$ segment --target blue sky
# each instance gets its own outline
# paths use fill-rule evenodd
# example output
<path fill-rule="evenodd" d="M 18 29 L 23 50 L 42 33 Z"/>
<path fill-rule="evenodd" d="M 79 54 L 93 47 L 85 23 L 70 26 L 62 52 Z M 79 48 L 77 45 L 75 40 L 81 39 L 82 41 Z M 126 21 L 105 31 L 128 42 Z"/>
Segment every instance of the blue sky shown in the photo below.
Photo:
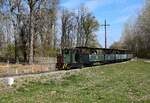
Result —
<path fill-rule="evenodd" d="M 108 46 L 109 46 L 114 42 L 119 40 L 121 36 L 123 29 L 124 24 L 128 21 L 127 20 L 136 18 L 138 13 L 139 13 L 142 8 L 143 5 L 145 0 L 61 0 L 61 6 L 62 6 L 66 8 L 73 9 L 77 9 L 79 8 L 81 4 L 85 4 L 93 14 L 94 15 L 95 15 L 98 20 L 100 24 L 104 24 L 103 23 L 106 18 L 107 21 L 110 25 L 110 27 L 108 27 L 108 36 L 107 34 L 108 42 Z M 97 31 L 97 36 L 100 43 L 104 48 L 104 28 L 102 27 L 100 27 L 98 33 Z"/>

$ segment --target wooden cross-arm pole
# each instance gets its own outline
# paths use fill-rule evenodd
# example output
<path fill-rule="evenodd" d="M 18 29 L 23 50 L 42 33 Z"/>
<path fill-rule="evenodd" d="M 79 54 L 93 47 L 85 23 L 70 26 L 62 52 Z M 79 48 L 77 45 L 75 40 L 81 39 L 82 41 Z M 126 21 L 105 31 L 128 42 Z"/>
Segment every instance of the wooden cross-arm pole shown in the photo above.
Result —
<path fill-rule="evenodd" d="M 105 48 L 107 48 L 107 27 L 111 25 L 106 23 L 108 22 L 105 20 L 104 24 L 103 24 L 99 26 L 104 26 L 105 32 Z"/>

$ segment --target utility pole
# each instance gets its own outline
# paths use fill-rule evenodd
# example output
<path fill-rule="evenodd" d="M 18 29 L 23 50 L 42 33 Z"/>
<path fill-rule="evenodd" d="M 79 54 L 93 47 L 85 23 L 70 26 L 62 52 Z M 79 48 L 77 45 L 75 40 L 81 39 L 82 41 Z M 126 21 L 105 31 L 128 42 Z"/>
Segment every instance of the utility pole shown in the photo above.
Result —
<path fill-rule="evenodd" d="M 107 48 L 107 27 L 111 25 L 106 23 L 108 22 L 105 20 L 104 24 L 103 24 L 99 26 L 104 26 L 105 32 L 105 48 Z"/>

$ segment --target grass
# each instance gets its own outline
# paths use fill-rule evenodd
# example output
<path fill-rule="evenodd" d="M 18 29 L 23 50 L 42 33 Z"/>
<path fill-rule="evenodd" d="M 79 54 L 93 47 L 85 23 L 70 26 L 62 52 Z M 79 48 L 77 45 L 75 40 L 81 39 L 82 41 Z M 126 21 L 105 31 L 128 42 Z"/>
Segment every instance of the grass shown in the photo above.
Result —
<path fill-rule="evenodd" d="M 28 81 L 24 81 L 19 87 L 16 83 L 13 87 L 14 91 L 12 92 L 6 92 L 2 94 L 1 92 L 0 97 L 0 103 L 150 103 L 150 63 L 146 63 L 142 61 L 133 61 L 135 62 L 131 62 L 119 64 L 115 64 L 93 67 L 91 67 L 83 69 L 76 73 L 71 75 L 67 75 L 59 79 L 54 80 L 47 78 L 38 79 L 33 81 L 31 80 L 27 82 Z"/>

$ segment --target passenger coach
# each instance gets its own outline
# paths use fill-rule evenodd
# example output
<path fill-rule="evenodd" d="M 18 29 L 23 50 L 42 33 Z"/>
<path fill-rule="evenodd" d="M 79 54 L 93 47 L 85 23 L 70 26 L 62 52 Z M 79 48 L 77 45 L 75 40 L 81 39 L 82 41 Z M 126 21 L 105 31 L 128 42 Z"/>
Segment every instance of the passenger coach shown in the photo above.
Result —
<path fill-rule="evenodd" d="M 76 68 L 80 68 L 84 66 L 91 66 L 97 63 L 101 64 L 108 63 L 112 63 L 125 61 L 129 60 L 133 58 L 133 54 L 129 51 L 127 50 L 111 49 L 98 48 L 82 47 L 75 47 L 77 48 L 72 48 L 70 49 L 66 48 L 61 51 L 61 55 L 60 53 L 57 57 L 57 62 L 56 67 L 59 69 L 65 69 Z"/>

